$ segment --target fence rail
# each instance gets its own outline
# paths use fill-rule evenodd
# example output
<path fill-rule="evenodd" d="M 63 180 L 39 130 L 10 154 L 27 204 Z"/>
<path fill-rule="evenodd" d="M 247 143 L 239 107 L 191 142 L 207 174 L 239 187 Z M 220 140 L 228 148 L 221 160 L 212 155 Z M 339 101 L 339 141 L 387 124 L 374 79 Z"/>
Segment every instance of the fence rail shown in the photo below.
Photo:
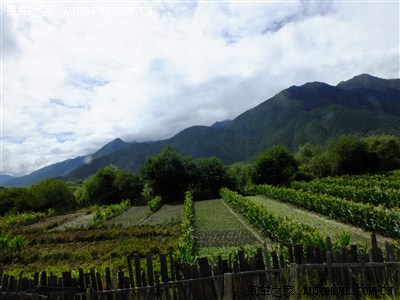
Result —
<path fill-rule="evenodd" d="M 251 257 L 246 257 L 244 251 L 238 251 L 236 256 L 226 260 L 219 257 L 215 265 L 211 265 L 206 258 L 199 258 L 197 264 L 191 265 L 174 260 L 172 250 L 166 254 L 160 254 L 160 263 L 157 269 L 153 265 L 152 255 L 146 255 L 146 268 L 141 267 L 142 258 L 135 255 L 127 257 L 127 267 L 106 268 L 103 274 L 92 268 L 86 273 L 80 268 L 77 276 L 73 277 L 71 272 L 63 272 L 61 277 L 43 272 L 37 272 L 30 277 L 7 275 L 0 266 L 0 299 L 79 299 L 83 300 L 102 299 L 112 300 L 125 299 L 273 299 L 301 299 L 305 297 L 326 299 L 338 297 L 351 299 L 364 297 L 381 298 L 388 296 L 391 300 L 400 298 L 400 252 L 390 245 L 386 244 L 384 253 L 377 245 L 376 237 L 372 234 L 372 249 L 367 253 L 361 253 L 356 245 L 339 250 L 332 250 L 331 238 L 327 237 L 327 251 L 310 246 L 304 247 L 300 245 L 287 246 L 287 256 L 270 250 L 266 246 L 257 250 L 257 254 Z"/>

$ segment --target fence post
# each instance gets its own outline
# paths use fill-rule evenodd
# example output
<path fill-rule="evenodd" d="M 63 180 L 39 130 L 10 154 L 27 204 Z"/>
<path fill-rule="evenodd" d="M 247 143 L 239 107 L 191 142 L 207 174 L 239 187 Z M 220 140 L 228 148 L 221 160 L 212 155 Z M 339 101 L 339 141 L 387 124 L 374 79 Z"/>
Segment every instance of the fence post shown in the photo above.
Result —
<path fill-rule="evenodd" d="M 298 299 L 298 283 L 297 268 L 297 264 L 295 263 L 291 263 L 290 266 L 290 285 L 294 287 L 295 299 Z"/>
<path fill-rule="evenodd" d="M 86 289 L 86 298 L 87 300 L 91 300 L 91 288 L 89 287 L 87 288 Z"/>
<path fill-rule="evenodd" d="M 233 274 L 231 273 L 225 273 L 224 276 L 224 298 L 225 300 L 234 299 L 233 296 Z"/>

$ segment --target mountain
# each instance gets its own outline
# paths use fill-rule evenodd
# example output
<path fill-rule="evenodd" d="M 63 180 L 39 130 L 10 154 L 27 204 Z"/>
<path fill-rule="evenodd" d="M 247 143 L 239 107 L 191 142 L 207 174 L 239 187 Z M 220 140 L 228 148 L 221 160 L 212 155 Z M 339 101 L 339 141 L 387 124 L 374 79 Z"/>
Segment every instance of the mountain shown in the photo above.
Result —
<path fill-rule="evenodd" d="M 233 120 L 218 122 L 210 127 L 202 126 L 194 126 L 186 129 L 169 139 L 146 144 L 140 143 L 131 145 L 121 150 L 95 160 L 91 165 L 81 166 L 65 177 L 70 180 L 87 177 L 99 168 L 111 163 L 128 170 L 137 171 L 147 158 L 155 154 L 168 145 L 172 147 L 182 154 L 193 157 L 217 156 L 226 164 L 244 160 L 250 161 L 267 148 L 276 144 L 284 144 L 294 151 L 301 145 L 308 143 L 320 144 L 335 136 L 352 133 L 361 135 L 378 134 L 391 134 L 400 135 L 400 79 L 387 80 L 363 74 L 334 86 L 319 82 L 307 83 L 301 86 L 293 86 L 286 89 L 256 107 L 245 112 Z"/>
<path fill-rule="evenodd" d="M 94 153 L 90 155 L 77 157 L 73 159 L 69 159 L 64 161 L 47 166 L 35 171 L 31 174 L 20 177 L 15 177 L 3 182 L 3 186 L 13 186 L 17 187 L 30 185 L 42 179 L 50 177 L 50 178 L 59 177 L 65 176 L 75 169 L 86 164 L 92 160 L 98 158 L 108 155 L 114 152 L 122 149 L 130 145 L 118 138 L 117 138 L 104 146 Z"/>
<path fill-rule="evenodd" d="M 209 127 L 214 128 L 224 128 L 228 126 L 232 121 L 233 120 L 223 120 L 225 121 L 220 121 L 216 122 L 212 125 Z"/>
<path fill-rule="evenodd" d="M 319 82 L 312 82 L 299 86 L 291 86 L 255 107 L 243 113 L 233 120 L 227 120 L 215 123 L 211 126 L 195 126 L 185 129 L 169 139 L 152 142 L 136 143 L 126 143 L 117 139 L 106 145 L 92 155 L 93 160 L 88 164 L 84 164 L 84 157 L 62 162 L 42 169 L 32 173 L 28 185 L 38 179 L 34 175 L 39 171 L 41 178 L 61 176 L 66 180 L 75 180 L 88 177 L 102 167 L 113 164 L 125 170 L 138 171 L 147 158 L 158 153 L 165 147 L 169 145 L 182 154 L 193 158 L 215 156 L 227 164 L 239 161 L 250 161 L 269 147 L 276 144 L 287 145 L 292 151 L 296 151 L 300 145 L 307 143 L 322 144 L 330 138 L 343 134 L 353 133 L 365 136 L 371 134 L 389 134 L 400 135 L 400 79 L 382 79 L 367 74 L 363 74 L 334 86 Z M 25 181 L 18 178 L 10 180 L 7 184 L 17 182 L 22 186 Z"/>
<path fill-rule="evenodd" d="M 0 186 L 4 185 L 4 184 L 10 180 L 15 178 L 15 177 L 5 174 L 0 174 Z"/>

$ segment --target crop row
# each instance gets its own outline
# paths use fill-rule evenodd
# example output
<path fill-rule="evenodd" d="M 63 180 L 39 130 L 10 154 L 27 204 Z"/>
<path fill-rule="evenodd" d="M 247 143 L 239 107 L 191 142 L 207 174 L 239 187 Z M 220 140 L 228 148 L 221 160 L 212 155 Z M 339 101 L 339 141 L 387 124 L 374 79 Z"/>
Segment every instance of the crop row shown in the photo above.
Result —
<path fill-rule="evenodd" d="M 321 178 L 317 180 L 317 182 L 333 184 L 339 184 L 345 186 L 351 186 L 360 188 L 371 187 L 371 186 L 378 187 L 384 189 L 400 189 L 400 170 L 389 172 L 384 174 L 364 175 L 345 175 L 338 177 L 331 177 Z"/>
<path fill-rule="evenodd" d="M 375 205 L 375 206 L 382 205 L 389 208 L 400 206 L 400 190 L 396 189 L 383 188 L 379 186 L 370 184 L 369 186 L 345 185 L 341 183 L 329 183 L 316 180 L 309 182 L 292 182 L 292 188 L 304 191 L 308 191 L 319 194 L 325 194 L 354 201 L 356 202 L 369 203 Z"/>
<path fill-rule="evenodd" d="M 328 216 L 339 221 L 352 224 L 358 227 L 385 235 L 391 237 L 400 238 L 400 210 L 394 208 L 390 210 L 384 208 L 380 206 L 377 207 L 370 204 L 357 203 L 328 195 L 316 194 L 306 191 L 302 191 L 289 188 L 269 186 L 269 185 L 254 186 L 254 192 L 272 198 L 293 204 L 300 207 Z"/>
<path fill-rule="evenodd" d="M 94 223 L 97 224 L 97 225 L 106 220 L 108 220 L 115 216 L 119 215 L 130 207 L 130 202 L 129 200 L 125 200 L 118 204 L 113 204 L 108 206 L 103 210 L 99 210 L 101 209 L 97 208 L 93 218 Z"/>
<path fill-rule="evenodd" d="M 178 254 L 181 261 L 187 262 L 191 262 L 195 257 L 195 244 L 196 244 L 194 232 L 194 204 L 192 195 L 190 192 L 186 192 L 185 197 L 184 203 L 182 209 L 182 217 L 180 239 L 178 245 Z"/>
<path fill-rule="evenodd" d="M 320 232 L 315 228 L 302 223 L 294 222 L 287 218 L 279 217 L 272 212 L 268 210 L 263 206 L 255 203 L 249 199 L 238 194 L 224 187 L 220 192 L 222 199 L 232 207 L 236 211 L 245 217 L 249 222 L 255 226 L 264 234 L 278 242 L 295 244 L 297 243 L 325 247 L 324 239 Z"/>

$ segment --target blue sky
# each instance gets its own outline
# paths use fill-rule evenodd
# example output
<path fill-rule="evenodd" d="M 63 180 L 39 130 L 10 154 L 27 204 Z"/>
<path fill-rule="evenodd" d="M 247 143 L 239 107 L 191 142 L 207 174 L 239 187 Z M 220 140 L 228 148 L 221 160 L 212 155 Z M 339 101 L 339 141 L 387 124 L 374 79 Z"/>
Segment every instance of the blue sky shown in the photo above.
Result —
<path fill-rule="evenodd" d="M 2 1 L 2 100 L 1 173 L 18 176 L 26 174 L 46 165 L 70 158 L 91 153 L 117 136 L 127 141 L 142 141 L 169 138 L 184 128 L 194 125 L 210 125 L 216 121 L 232 118 L 267 99 L 286 87 L 312 81 L 323 81 L 334 85 L 361 73 L 366 73 L 385 78 L 399 78 L 399 1 L 393 1 L 322 1 L 282 1 L 248 2 L 212 1 L 152 2 L 114 1 L 68 2 L 64 1 L 44 2 Z"/>

